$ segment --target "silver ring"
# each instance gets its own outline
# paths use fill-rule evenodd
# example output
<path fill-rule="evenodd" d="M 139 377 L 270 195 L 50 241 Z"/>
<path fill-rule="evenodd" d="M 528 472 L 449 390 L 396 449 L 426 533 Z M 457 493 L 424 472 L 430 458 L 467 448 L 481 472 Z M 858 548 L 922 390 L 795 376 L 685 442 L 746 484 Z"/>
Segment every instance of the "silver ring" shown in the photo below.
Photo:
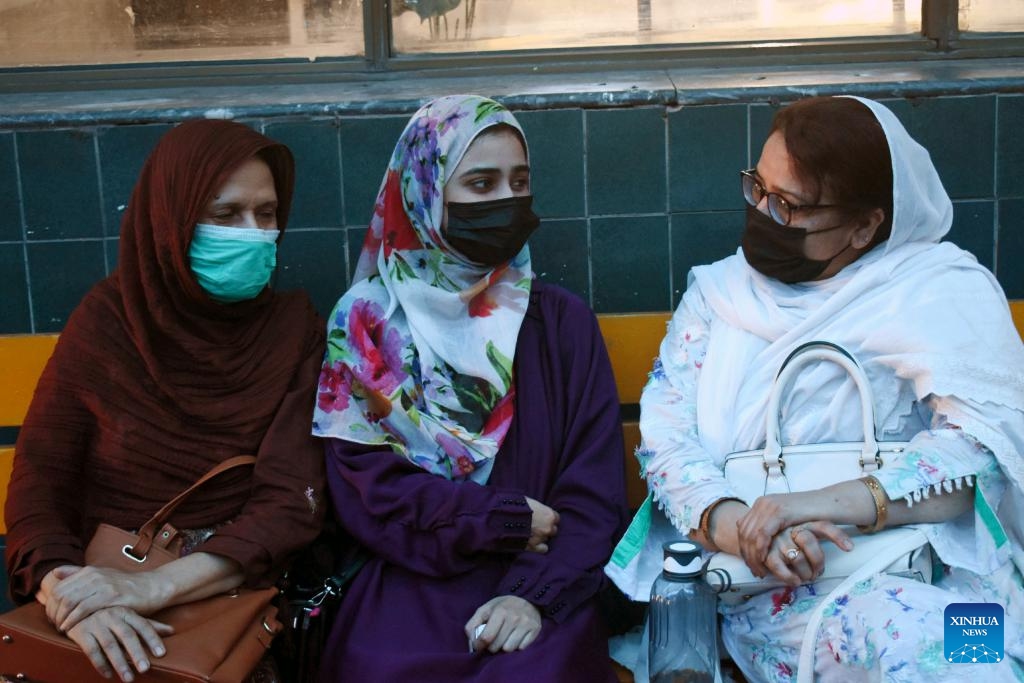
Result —
<path fill-rule="evenodd" d="M 801 552 L 798 548 L 791 548 L 784 552 L 786 556 L 790 561 L 796 560 L 800 556 Z"/>

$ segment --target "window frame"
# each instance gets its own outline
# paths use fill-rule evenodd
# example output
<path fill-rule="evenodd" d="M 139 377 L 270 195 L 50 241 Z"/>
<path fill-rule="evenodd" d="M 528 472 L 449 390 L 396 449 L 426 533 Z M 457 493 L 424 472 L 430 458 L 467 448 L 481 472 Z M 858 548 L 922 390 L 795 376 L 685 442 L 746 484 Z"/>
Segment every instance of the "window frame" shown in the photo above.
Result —
<path fill-rule="evenodd" d="M 492 75 L 667 68 L 679 69 L 757 66 L 782 67 L 804 65 L 857 64 L 1024 57 L 1024 33 L 960 33 L 958 25 L 959 0 L 922 0 L 922 36 L 883 36 L 784 40 L 763 44 L 748 41 L 716 44 L 668 44 L 453 53 L 395 53 L 392 47 L 391 0 L 363 0 L 364 55 L 351 57 L 285 58 L 216 61 L 26 67 L 0 68 L 0 94 L 76 90 L 97 90 L 192 86 L 301 84 L 331 81 L 389 80 L 416 75 Z"/>

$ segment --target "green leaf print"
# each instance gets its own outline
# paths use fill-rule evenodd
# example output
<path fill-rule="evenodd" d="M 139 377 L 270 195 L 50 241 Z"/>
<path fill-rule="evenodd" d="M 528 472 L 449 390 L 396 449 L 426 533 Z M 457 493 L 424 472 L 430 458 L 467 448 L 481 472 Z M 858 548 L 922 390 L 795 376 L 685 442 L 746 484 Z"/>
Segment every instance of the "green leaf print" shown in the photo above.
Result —
<path fill-rule="evenodd" d="M 511 386 L 512 380 L 512 363 L 510 359 L 506 357 L 494 346 L 493 342 L 488 341 L 486 348 L 486 354 L 489 361 L 501 379 L 506 389 Z"/>
<path fill-rule="evenodd" d="M 396 258 L 392 260 L 393 272 L 396 281 L 401 282 L 407 279 L 413 280 L 417 279 L 415 273 L 411 267 L 401 258 Z"/>
<path fill-rule="evenodd" d="M 348 337 L 345 330 L 339 328 L 335 328 L 330 331 L 327 340 L 327 357 L 330 362 L 341 360 L 349 360 L 351 355 L 344 340 Z"/>
<path fill-rule="evenodd" d="M 493 101 L 486 101 L 478 104 L 476 108 L 475 119 L 474 123 L 478 123 L 489 115 L 507 111 L 505 107 Z"/>
<path fill-rule="evenodd" d="M 478 433 L 482 431 L 484 424 L 484 418 L 489 415 L 500 396 L 495 392 L 495 388 L 487 380 L 466 375 L 454 374 L 452 381 L 452 387 L 458 400 L 464 411 L 451 416 L 468 431 Z"/>

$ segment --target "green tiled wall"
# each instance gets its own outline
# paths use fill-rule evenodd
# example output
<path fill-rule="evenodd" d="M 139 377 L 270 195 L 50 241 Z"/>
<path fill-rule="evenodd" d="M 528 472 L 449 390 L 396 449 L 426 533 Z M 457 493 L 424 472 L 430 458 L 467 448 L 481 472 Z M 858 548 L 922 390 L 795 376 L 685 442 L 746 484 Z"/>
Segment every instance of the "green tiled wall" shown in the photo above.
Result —
<path fill-rule="evenodd" d="M 529 141 L 537 210 L 546 220 L 531 242 L 536 270 L 542 277 L 579 293 L 599 312 L 665 310 L 675 305 L 684 290 L 688 268 L 734 252 L 744 219 L 736 172 L 756 162 L 775 107 L 758 102 L 669 108 L 650 106 L 604 110 L 564 109 L 526 111 L 518 114 Z M 0 260 L 5 292 L 0 301 L 0 333 L 59 331 L 88 286 L 116 267 L 118 225 L 138 170 L 167 125 L 114 125 L 79 129 L 0 131 Z M 246 122 L 291 146 L 297 161 L 297 189 L 290 228 L 281 250 L 277 286 L 306 288 L 325 315 L 350 278 L 383 171 L 407 118 L 398 115 L 320 118 L 297 116 Z M 956 207 L 951 238 L 996 272 L 1009 297 L 1024 298 L 1024 135 L 1024 94 L 997 94 L 887 100 L 912 134 L 930 150 Z"/>

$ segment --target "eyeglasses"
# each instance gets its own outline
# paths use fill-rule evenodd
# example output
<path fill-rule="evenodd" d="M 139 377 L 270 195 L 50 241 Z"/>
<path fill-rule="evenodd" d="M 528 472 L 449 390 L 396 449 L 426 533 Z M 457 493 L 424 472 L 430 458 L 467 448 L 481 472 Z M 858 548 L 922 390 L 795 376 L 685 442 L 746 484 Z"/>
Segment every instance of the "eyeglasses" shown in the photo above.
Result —
<path fill-rule="evenodd" d="M 763 198 L 767 197 L 767 205 L 770 217 L 777 223 L 783 226 L 788 226 L 792 220 L 794 211 L 829 208 L 836 208 L 843 205 L 834 204 L 796 205 L 792 204 L 779 194 L 767 191 L 756 175 L 756 169 L 749 169 L 740 172 L 742 183 L 742 189 L 745 200 L 749 205 L 754 207 L 758 206 Z"/>

